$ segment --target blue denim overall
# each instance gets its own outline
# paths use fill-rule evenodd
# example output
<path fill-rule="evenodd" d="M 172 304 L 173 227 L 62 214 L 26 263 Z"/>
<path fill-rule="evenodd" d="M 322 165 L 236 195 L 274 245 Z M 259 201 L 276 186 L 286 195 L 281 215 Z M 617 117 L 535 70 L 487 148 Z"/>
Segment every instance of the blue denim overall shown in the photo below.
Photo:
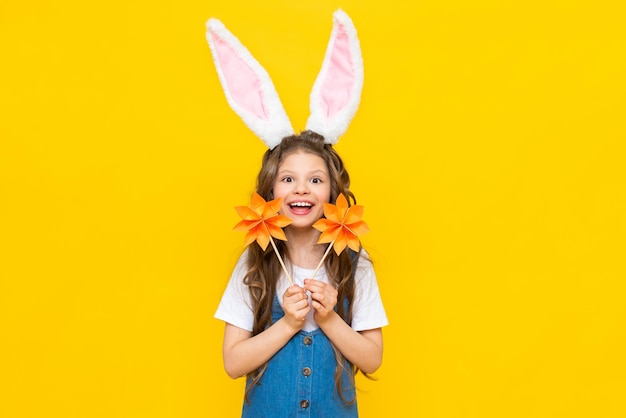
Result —
<path fill-rule="evenodd" d="M 249 418 L 285 418 L 296 417 L 333 418 L 358 417 L 355 390 L 352 377 L 353 373 L 349 363 L 345 361 L 341 382 L 344 398 L 348 401 L 354 400 L 353 404 L 346 405 L 338 395 L 334 377 L 336 365 L 335 355 L 329 340 L 320 328 L 311 332 L 300 331 L 270 359 L 264 374 L 248 395 L 249 402 L 244 402 L 242 417 Z M 285 315 L 276 296 L 273 301 L 272 314 L 273 323 L 277 321 Z M 247 384 L 251 384 L 249 378 Z"/>

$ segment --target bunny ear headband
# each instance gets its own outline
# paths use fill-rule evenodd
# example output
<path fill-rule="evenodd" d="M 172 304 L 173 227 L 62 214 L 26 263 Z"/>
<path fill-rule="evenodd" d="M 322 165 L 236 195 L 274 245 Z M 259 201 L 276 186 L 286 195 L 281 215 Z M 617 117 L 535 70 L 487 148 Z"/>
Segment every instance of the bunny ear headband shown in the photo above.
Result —
<path fill-rule="evenodd" d="M 207 38 L 219 77 L 229 105 L 251 130 L 271 149 L 277 146 L 285 136 L 289 136 L 295 133 L 267 71 L 259 64 L 246 48 L 219 20 L 212 18 L 207 22 Z M 360 47 L 355 28 L 349 16 L 340 9 L 333 14 L 334 19 L 332 32 L 320 72 L 313 86 L 310 98 L 310 114 L 305 128 L 323 136 L 326 143 L 335 144 L 340 136 L 346 131 L 359 105 L 363 81 L 363 65 Z"/>

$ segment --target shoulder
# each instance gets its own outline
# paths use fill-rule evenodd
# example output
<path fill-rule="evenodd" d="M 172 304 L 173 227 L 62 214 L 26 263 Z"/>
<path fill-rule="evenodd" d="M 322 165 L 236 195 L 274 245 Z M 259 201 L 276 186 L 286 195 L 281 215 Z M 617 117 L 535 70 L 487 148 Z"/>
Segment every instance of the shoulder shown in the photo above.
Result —
<path fill-rule="evenodd" d="M 354 253 L 354 257 L 358 257 L 356 260 L 356 273 L 357 277 L 366 274 L 374 274 L 373 262 L 368 253 L 365 249 L 361 249 L 360 253 Z"/>
<path fill-rule="evenodd" d="M 232 272 L 224 294 L 224 298 L 233 298 L 241 300 L 245 300 L 249 298 L 248 286 L 244 283 L 244 279 L 248 272 L 248 252 L 246 248 L 239 258 Z"/>
<path fill-rule="evenodd" d="M 388 322 L 374 270 L 372 261 L 367 252 L 362 250 L 359 257 L 355 275 L 355 297 L 353 305 L 353 316 L 351 325 L 353 329 L 360 331 L 374 329 L 386 326 Z"/>
<path fill-rule="evenodd" d="M 223 294 L 217 310 L 214 317 L 243 329 L 251 331 L 253 318 L 251 300 L 248 288 L 245 284 L 243 280 L 248 271 L 247 262 L 247 250 L 242 253 L 236 264 L 228 284 Z"/>
<path fill-rule="evenodd" d="M 248 264 L 249 254 L 247 247 L 242 253 L 237 261 L 237 262 L 233 270 L 233 275 L 236 273 L 247 272 L 248 268 Z"/>
<path fill-rule="evenodd" d="M 378 288 L 377 279 L 372 260 L 367 252 L 363 248 L 358 255 L 358 259 L 356 262 L 356 269 L 354 273 L 355 288 L 357 295 L 369 294 L 378 292 Z"/>

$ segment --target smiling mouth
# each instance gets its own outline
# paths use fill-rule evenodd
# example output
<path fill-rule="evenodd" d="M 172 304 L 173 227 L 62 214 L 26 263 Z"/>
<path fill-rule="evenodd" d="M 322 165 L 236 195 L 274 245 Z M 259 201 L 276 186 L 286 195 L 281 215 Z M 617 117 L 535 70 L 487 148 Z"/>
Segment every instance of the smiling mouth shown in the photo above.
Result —
<path fill-rule="evenodd" d="M 292 208 L 309 208 L 313 206 L 311 203 L 307 202 L 293 202 L 295 203 L 291 203 L 290 206 Z"/>
<path fill-rule="evenodd" d="M 294 202 L 288 205 L 292 213 L 296 215 L 303 215 L 308 214 L 311 210 L 313 206 L 313 204 L 309 202 Z"/>

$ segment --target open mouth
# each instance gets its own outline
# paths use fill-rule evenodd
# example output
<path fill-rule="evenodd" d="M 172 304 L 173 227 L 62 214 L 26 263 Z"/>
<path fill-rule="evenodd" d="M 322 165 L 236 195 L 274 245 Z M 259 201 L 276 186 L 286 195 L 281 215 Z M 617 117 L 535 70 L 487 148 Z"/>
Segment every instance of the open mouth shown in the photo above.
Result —
<path fill-rule="evenodd" d="M 293 202 L 289 204 L 289 205 L 291 212 L 297 215 L 301 215 L 308 214 L 311 210 L 313 206 L 313 204 L 309 202 L 300 201 L 298 202 Z"/>

